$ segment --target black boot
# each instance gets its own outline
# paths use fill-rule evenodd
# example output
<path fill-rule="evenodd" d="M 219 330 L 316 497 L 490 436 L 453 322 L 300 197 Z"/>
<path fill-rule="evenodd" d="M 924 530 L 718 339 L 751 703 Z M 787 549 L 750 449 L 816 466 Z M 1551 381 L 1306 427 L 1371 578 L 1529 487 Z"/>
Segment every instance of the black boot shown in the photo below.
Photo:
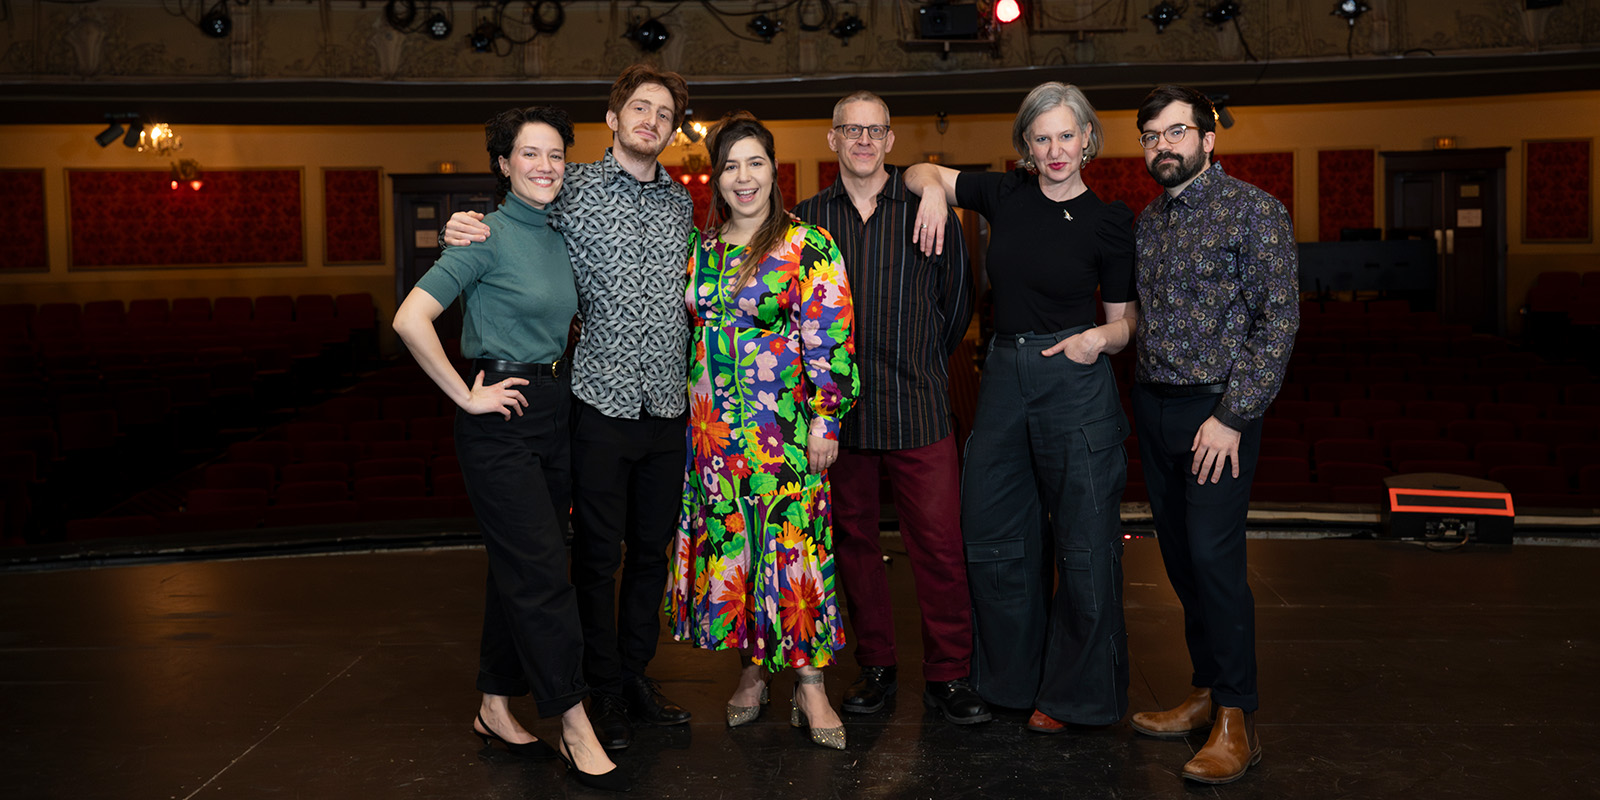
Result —
<path fill-rule="evenodd" d="M 632 744 L 633 732 L 627 716 L 627 702 L 623 696 L 594 690 L 592 694 L 591 716 L 597 737 L 604 749 L 610 751 L 626 749 Z"/>
<path fill-rule="evenodd" d="M 878 712 L 883 709 L 887 698 L 897 691 L 897 666 L 864 666 L 855 682 L 847 689 L 842 705 L 842 710 L 849 713 L 865 714 Z"/>
<path fill-rule="evenodd" d="M 924 694 L 924 702 L 929 707 L 939 710 L 946 719 L 955 724 L 974 724 L 992 720 L 992 715 L 987 705 L 971 687 L 968 678 L 959 678 L 950 681 L 940 682 L 927 682 Z"/>
<path fill-rule="evenodd" d="M 691 718 L 691 712 L 661 695 L 659 685 L 656 681 L 645 676 L 628 674 L 623 677 L 623 696 L 627 702 L 629 712 L 637 719 L 659 726 L 673 725 L 687 723 Z"/>

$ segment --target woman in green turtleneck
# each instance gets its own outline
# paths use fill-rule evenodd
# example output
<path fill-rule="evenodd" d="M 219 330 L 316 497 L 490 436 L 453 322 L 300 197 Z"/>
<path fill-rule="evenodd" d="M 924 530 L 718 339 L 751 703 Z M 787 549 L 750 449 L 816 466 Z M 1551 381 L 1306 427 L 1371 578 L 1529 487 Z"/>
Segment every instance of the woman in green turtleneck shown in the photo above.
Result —
<path fill-rule="evenodd" d="M 562 732 L 556 753 L 586 786 L 624 791 L 629 783 L 600 746 L 581 702 L 589 691 L 582 678 L 582 638 L 574 592 L 567 575 L 565 540 L 569 502 L 568 431 L 570 386 L 563 355 L 578 299 L 563 236 L 550 226 L 546 207 L 559 193 L 574 126 L 564 111 L 543 106 L 505 111 L 486 124 L 487 147 L 504 201 L 485 221 L 495 233 L 484 244 L 447 250 L 412 290 L 395 314 L 394 328 L 423 369 L 459 408 L 454 426 L 457 451 L 468 493 L 482 529 L 489 566 L 477 688 L 483 693 L 473 733 L 525 757 L 550 757 L 552 749 L 526 731 L 509 711 L 508 697 L 533 693 L 541 717 L 561 716 Z M 453 368 L 432 323 L 457 296 L 463 300 L 462 355 L 473 361 L 470 386 Z"/>

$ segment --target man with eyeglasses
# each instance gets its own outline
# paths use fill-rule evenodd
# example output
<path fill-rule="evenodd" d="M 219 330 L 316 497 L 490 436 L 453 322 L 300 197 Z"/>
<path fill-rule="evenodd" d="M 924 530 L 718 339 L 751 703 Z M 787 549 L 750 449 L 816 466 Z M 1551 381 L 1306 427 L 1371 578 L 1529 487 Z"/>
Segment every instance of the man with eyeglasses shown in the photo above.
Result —
<path fill-rule="evenodd" d="M 861 674 L 845 695 L 843 711 L 862 714 L 880 711 L 897 688 L 894 622 L 878 528 L 880 474 L 889 478 L 913 574 L 922 621 L 924 702 L 956 725 L 991 720 L 991 711 L 969 684 L 973 635 L 959 511 L 959 470 L 950 420 L 947 365 L 968 326 L 972 309 L 969 268 L 958 217 L 951 211 L 945 224 L 943 255 L 925 256 L 912 243 L 918 199 L 906 191 L 902 170 L 884 163 L 894 143 L 888 107 L 879 96 L 862 90 L 837 102 L 827 144 L 839 157 L 840 173 L 836 183 L 794 207 L 796 217 L 826 229 L 841 249 L 855 305 L 855 350 L 861 377 L 861 392 L 854 410 L 842 420 L 839 457 L 829 470 L 833 489 L 834 555 L 856 641 Z"/>
<path fill-rule="evenodd" d="M 1165 711 L 1135 713 L 1131 724 L 1137 732 L 1161 738 L 1179 738 L 1211 728 L 1206 745 L 1183 767 L 1184 778 L 1211 785 L 1236 781 L 1263 755 L 1252 717 L 1258 706 L 1253 599 L 1247 581 L 1245 529 L 1249 495 L 1260 446 L 1262 417 L 1280 388 L 1299 322 L 1297 252 L 1291 222 L 1282 204 L 1262 190 L 1231 177 L 1213 159 L 1216 113 L 1208 97 L 1192 88 L 1163 85 L 1148 94 L 1136 117 L 1148 172 L 1165 190 L 1139 216 L 1136 229 L 1136 286 L 1141 308 L 1136 331 L 1137 359 L 1133 404 L 1141 459 L 1164 564 L 1185 614 L 1185 636 L 1193 667 L 1192 690 L 1183 702 Z"/>

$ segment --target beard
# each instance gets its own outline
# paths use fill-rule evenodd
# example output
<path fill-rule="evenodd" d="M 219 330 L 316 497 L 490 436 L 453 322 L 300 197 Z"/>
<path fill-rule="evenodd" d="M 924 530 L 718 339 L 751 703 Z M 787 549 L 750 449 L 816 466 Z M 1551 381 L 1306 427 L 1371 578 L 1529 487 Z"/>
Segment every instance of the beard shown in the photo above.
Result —
<path fill-rule="evenodd" d="M 1148 171 L 1158 184 L 1165 188 L 1172 188 L 1183 184 L 1199 174 L 1203 167 L 1203 162 L 1198 153 L 1192 158 L 1187 158 L 1181 154 L 1174 152 L 1161 155 L 1147 166 Z"/>
<path fill-rule="evenodd" d="M 652 147 L 650 142 L 631 134 L 625 137 L 621 136 L 617 137 L 617 144 L 620 148 L 643 161 L 652 161 L 657 160 L 671 142 L 671 137 L 663 137 L 658 140 L 660 147 Z"/>

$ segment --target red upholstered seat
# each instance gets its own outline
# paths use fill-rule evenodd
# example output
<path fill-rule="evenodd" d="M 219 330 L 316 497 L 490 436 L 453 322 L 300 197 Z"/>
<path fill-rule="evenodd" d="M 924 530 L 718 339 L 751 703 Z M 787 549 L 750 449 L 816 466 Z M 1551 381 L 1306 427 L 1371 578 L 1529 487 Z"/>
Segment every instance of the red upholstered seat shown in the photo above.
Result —
<path fill-rule="evenodd" d="M 1332 462 L 1357 463 L 1383 465 L 1386 461 L 1382 444 L 1374 439 L 1342 439 L 1337 438 L 1319 440 L 1314 443 L 1313 448 L 1320 478 L 1321 465 Z"/>
<path fill-rule="evenodd" d="M 207 466 L 204 475 L 204 484 L 206 489 L 258 489 L 270 492 L 276 481 L 276 469 L 274 465 L 266 463 L 231 462 Z"/>
<path fill-rule="evenodd" d="M 343 480 L 308 481 L 286 482 L 278 487 L 277 496 L 278 506 L 295 506 L 345 501 L 349 499 L 350 488 Z"/>
<path fill-rule="evenodd" d="M 1380 464 L 1333 461 L 1325 463 L 1319 462 L 1317 470 L 1317 482 L 1333 486 L 1381 486 L 1384 478 L 1393 474 L 1389 468 Z"/>
<path fill-rule="evenodd" d="M 355 462 L 352 467 L 352 479 L 358 483 L 367 478 L 385 476 L 414 476 L 420 479 L 425 475 L 425 463 L 422 458 L 390 458 L 366 459 Z"/>
<path fill-rule="evenodd" d="M 1310 481 L 1310 466 L 1306 459 L 1269 457 L 1258 458 L 1256 478 L 1257 482 L 1284 483 L 1301 483 Z"/>
<path fill-rule="evenodd" d="M 426 496 L 426 484 L 421 474 L 409 475 L 399 475 L 392 474 L 358 478 L 354 483 L 355 498 L 359 501 L 366 501 L 382 499 L 417 498 Z"/>
<path fill-rule="evenodd" d="M 1550 464 L 1550 449 L 1546 444 L 1535 442 L 1503 441 L 1487 441 L 1478 443 L 1473 450 L 1474 458 L 1484 465 L 1485 469 L 1491 473 L 1495 467 L 1514 465 L 1543 466 Z"/>
<path fill-rule="evenodd" d="M 1470 448 L 1467 443 L 1448 440 L 1402 440 L 1398 439 L 1389 443 L 1390 463 L 1397 465 L 1405 462 L 1418 461 L 1469 461 Z"/>
<path fill-rule="evenodd" d="M 1400 474 L 1419 473 L 1441 473 L 1459 475 L 1470 477 L 1485 477 L 1485 471 L 1478 462 L 1469 460 L 1430 460 L 1397 461 L 1396 466 L 1396 472 Z"/>
<path fill-rule="evenodd" d="M 1497 467 L 1486 472 L 1489 479 L 1504 484 L 1513 495 L 1514 500 L 1518 493 L 1555 494 L 1571 493 L 1565 476 L 1558 467 L 1519 465 Z"/>
<path fill-rule="evenodd" d="M 349 465 L 340 461 L 324 461 L 283 465 L 281 472 L 281 479 L 283 484 L 307 482 L 336 481 L 343 483 L 349 479 Z"/>

